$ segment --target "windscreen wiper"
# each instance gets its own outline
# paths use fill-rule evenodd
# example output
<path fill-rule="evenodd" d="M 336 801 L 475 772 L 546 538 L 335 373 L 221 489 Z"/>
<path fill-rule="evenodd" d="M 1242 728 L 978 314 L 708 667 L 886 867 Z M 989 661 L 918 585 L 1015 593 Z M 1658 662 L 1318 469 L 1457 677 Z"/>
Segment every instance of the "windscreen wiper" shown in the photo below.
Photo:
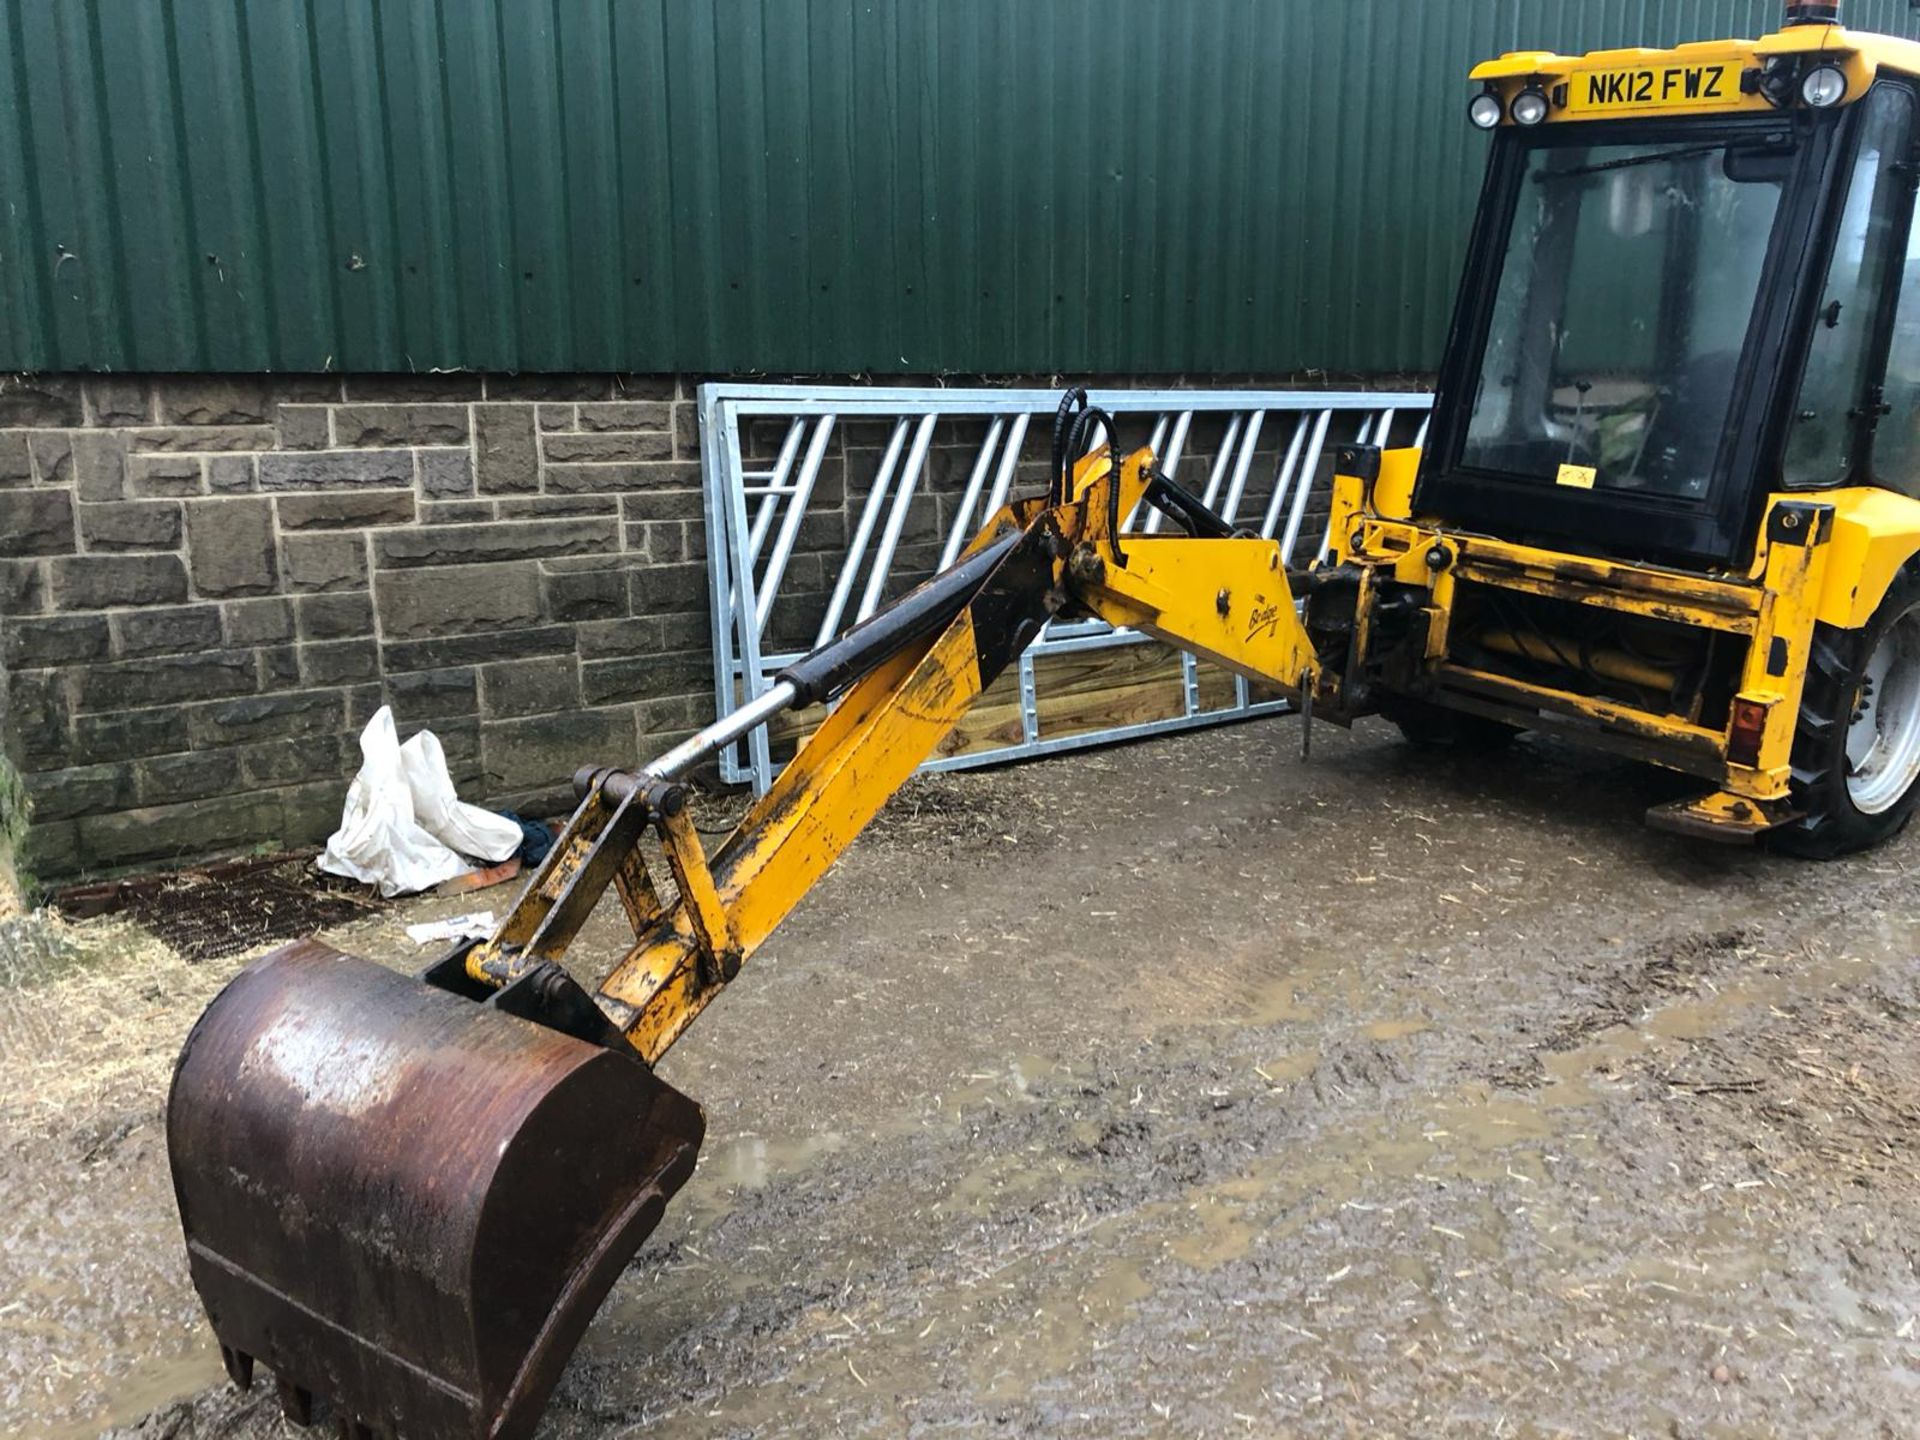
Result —
<path fill-rule="evenodd" d="M 1565 170 L 1536 172 L 1532 177 L 1535 183 L 1543 183 L 1636 167 L 1653 162 L 1701 157 L 1727 149 L 1726 141 L 1722 141 L 1614 159 Z"/>

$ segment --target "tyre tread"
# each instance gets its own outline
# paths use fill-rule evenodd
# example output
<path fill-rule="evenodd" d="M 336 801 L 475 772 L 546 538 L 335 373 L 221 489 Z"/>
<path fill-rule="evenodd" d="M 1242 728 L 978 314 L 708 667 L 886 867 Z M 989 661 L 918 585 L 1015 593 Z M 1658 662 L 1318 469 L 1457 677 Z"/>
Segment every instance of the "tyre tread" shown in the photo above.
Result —
<path fill-rule="evenodd" d="M 1817 621 L 1811 643 L 1790 762 L 1790 784 L 1801 818 L 1771 835 L 1774 847 L 1809 858 L 1832 859 L 1879 844 L 1904 828 L 1920 795 L 1920 785 L 1887 810 L 1873 816 L 1855 810 L 1846 785 L 1845 740 L 1862 671 L 1881 633 L 1899 616 L 1920 602 L 1920 569 L 1911 564 L 1896 576 L 1879 608 L 1865 626 L 1849 631 Z"/>

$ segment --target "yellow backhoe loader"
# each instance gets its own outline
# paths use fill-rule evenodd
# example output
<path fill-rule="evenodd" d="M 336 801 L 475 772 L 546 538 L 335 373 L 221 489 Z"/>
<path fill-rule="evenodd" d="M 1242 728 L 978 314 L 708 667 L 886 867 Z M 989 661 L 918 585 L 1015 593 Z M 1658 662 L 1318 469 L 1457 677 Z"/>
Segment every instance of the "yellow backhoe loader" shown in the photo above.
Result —
<path fill-rule="evenodd" d="M 1007 505 L 955 566 L 790 669 L 736 713 L 641 769 L 583 770 L 572 820 L 499 929 L 411 978 L 305 941 L 247 968 L 206 1011 L 181 1054 L 167 1113 L 171 1162 L 194 1277 L 235 1382 L 270 1366 L 289 1415 L 304 1422 L 322 1396 L 351 1435 L 525 1436 L 595 1308 L 694 1166 L 702 1113 L 651 1068 L 1050 616 L 1092 616 L 1147 632 L 1291 695 L 1311 720 L 1384 712 L 1420 742 L 1487 745 L 1523 729 L 1550 731 L 1699 777 L 1700 795 L 1653 812 L 1654 824 L 1823 856 L 1878 843 L 1908 819 L 1920 763 L 1920 236 L 1914 222 L 1920 44 L 1844 31 L 1832 5 L 1801 4 L 1766 38 L 1585 55 L 1511 54 L 1477 68 L 1468 118 L 1495 134 L 1425 451 L 1338 450 L 1325 549 L 1291 574 L 1274 542 L 1237 534 L 1073 391 L 1057 416 L 1049 492 Z M 686 774 L 781 710 L 828 699 L 833 709 L 727 840 L 707 855 L 687 810 Z M 592 991 L 561 966 L 568 945 L 609 887 L 632 925 L 633 944 Z M 1122 533 L 1139 504 L 1158 507 L 1179 533 Z"/>

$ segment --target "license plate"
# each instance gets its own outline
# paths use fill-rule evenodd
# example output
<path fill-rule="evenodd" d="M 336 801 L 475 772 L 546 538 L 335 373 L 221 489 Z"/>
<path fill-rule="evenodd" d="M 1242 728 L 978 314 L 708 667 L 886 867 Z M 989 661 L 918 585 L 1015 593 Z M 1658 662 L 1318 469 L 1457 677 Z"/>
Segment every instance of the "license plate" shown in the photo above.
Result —
<path fill-rule="evenodd" d="M 1569 78 L 1568 111 L 1577 114 L 1587 114 L 1738 105 L 1742 98 L 1740 88 L 1741 66 L 1738 62 L 1614 69 L 1576 73 Z"/>

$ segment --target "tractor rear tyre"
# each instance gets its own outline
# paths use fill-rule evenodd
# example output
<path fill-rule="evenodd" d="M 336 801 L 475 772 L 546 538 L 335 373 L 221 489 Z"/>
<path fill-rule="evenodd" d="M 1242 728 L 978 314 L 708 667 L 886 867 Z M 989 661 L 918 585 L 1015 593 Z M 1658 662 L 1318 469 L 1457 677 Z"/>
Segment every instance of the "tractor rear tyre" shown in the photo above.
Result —
<path fill-rule="evenodd" d="M 1876 613 L 1857 631 L 1816 624 L 1792 753 L 1792 793 L 1802 818 L 1773 833 L 1777 848 L 1809 858 L 1830 859 L 1869 848 L 1894 836 L 1910 821 L 1920 790 L 1920 650 L 1920 574 L 1911 567 L 1897 575 Z"/>
<path fill-rule="evenodd" d="M 1390 696 L 1382 702 L 1381 713 L 1398 726 L 1407 742 L 1416 748 L 1430 750 L 1450 750 L 1460 753 L 1487 753 L 1504 749 L 1520 732 L 1516 727 L 1481 716 L 1451 709 L 1427 701 L 1406 696 Z"/>

